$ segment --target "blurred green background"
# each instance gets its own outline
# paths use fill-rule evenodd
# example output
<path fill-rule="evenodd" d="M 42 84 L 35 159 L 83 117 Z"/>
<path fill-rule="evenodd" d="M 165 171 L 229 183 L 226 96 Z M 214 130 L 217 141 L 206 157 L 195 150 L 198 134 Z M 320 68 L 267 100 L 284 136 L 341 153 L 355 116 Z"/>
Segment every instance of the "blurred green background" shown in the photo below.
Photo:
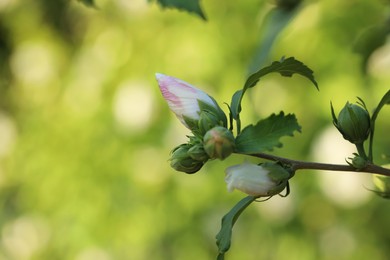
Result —
<path fill-rule="evenodd" d="M 253 159 L 233 156 L 222 162 L 212 160 L 196 175 L 185 175 L 170 168 L 168 160 L 171 149 L 184 142 L 189 131 L 173 116 L 162 97 L 154 78 L 156 72 L 178 77 L 197 86 L 212 95 L 220 104 L 229 103 L 234 91 L 241 88 L 261 42 L 265 16 L 274 6 L 271 1 L 225 1 L 205 0 L 201 2 L 208 18 L 207 23 L 191 14 L 174 10 L 163 10 L 155 3 L 149 4 L 144 0 L 96 0 L 97 9 L 87 7 L 76 1 L 56 0 L 0 0 L 0 259 L 67 259 L 86 260 L 141 259 L 214 259 L 217 254 L 215 236 L 220 226 L 220 218 L 244 195 L 237 191 L 228 194 L 224 181 L 224 169 L 233 164 Z M 356 102 L 356 96 L 362 97 L 369 108 L 373 109 L 390 86 L 390 43 L 378 48 L 368 60 L 366 76 L 362 72 L 362 58 L 352 48 L 364 30 L 383 24 L 389 11 L 386 1 L 358 0 L 344 1 L 330 0 L 326 1 L 306 1 L 277 39 L 265 64 L 284 56 L 294 56 L 313 69 L 320 88 L 318 93 L 310 82 L 298 76 L 283 78 L 278 75 L 269 75 L 243 99 L 243 126 L 280 110 L 296 114 L 304 131 L 293 138 L 284 138 L 284 148 L 275 150 L 274 154 L 297 159 L 341 163 L 354 152 L 353 147 L 343 140 L 331 124 L 330 100 L 338 112 L 347 101 Z M 333 173 L 301 171 L 291 181 L 291 195 L 286 198 L 275 197 L 265 203 L 254 203 L 244 212 L 234 229 L 232 249 L 227 254 L 227 259 L 387 259 L 390 254 L 390 203 L 368 191 L 373 188 L 370 175 L 361 173 Z M 385 107 L 378 119 L 375 151 L 378 163 L 386 163 L 380 154 L 389 154 L 389 109 Z"/>

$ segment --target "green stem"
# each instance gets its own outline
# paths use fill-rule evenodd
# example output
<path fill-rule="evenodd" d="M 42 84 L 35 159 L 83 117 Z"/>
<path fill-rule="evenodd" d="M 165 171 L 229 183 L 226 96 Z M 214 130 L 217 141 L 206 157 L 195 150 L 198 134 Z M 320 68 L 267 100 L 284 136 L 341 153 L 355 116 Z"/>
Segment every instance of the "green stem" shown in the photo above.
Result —
<path fill-rule="evenodd" d="M 237 134 L 238 136 L 241 132 L 241 123 L 239 113 L 237 116 L 236 123 L 237 130 Z"/>
<path fill-rule="evenodd" d="M 371 162 L 373 162 L 373 142 L 375 126 L 375 123 L 372 119 L 371 124 L 371 131 L 369 139 L 369 149 L 368 160 Z"/>
<path fill-rule="evenodd" d="M 356 147 L 359 155 L 365 159 L 368 159 L 367 155 L 366 155 L 363 143 L 358 143 L 354 145 L 356 146 Z"/>
<path fill-rule="evenodd" d="M 357 169 L 352 166 L 348 165 L 331 164 L 323 163 L 310 162 L 295 160 L 263 153 L 257 153 L 255 154 L 247 154 L 247 155 L 259 158 L 280 162 L 289 165 L 293 171 L 300 170 L 322 170 L 335 171 L 358 172 L 362 172 L 382 175 L 386 176 L 390 176 L 390 169 L 384 168 L 368 162 L 367 166 L 362 169 Z"/>

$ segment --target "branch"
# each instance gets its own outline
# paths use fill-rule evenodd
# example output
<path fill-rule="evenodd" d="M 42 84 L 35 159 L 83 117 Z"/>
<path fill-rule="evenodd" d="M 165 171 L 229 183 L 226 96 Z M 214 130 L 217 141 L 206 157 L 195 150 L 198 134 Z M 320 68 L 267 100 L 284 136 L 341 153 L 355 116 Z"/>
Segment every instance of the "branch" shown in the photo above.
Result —
<path fill-rule="evenodd" d="M 361 172 L 378 174 L 386 176 L 390 176 L 390 169 L 384 168 L 370 163 L 365 167 L 361 169 L 357 169 L 349 165 L 330 164 L 324 163 L 309 162 L 290 159 L 273 155 L 262 153 L 257 153 L 255 154 L 247 154 L 250 156 L 275 161 L 281 162 L 281 163 L 290 165 L 290 166 L 293 171 L 300 170 L 310 169 L 317 170 L 340 171 L 357 172 Z"/>

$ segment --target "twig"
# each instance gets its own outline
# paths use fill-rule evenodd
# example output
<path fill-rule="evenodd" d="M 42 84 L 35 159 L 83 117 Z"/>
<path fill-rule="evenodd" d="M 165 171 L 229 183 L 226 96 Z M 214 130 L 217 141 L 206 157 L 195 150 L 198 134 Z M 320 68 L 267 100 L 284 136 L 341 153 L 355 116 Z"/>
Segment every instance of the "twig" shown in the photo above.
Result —
<path fill-rule="evenodd" d="M 300 170 L 310 169 L 317 170 L 340 171 L 357 172 L 361 172 L 379 174 L 381 175 L 390 176 L 390 169 L 384 168 L 373 164 L 369 164 L 365 167 L 361 169 L 357 169 L 352 166 L 348 165 L 332 164 L 322 163 L 310 162 L 295 160 L 268 154 L 264 153 L 257 153 L 255 154 L 249 154 L 247 155 L 268 160 L 277 161 L 289 165 L 293 171 Z"/>

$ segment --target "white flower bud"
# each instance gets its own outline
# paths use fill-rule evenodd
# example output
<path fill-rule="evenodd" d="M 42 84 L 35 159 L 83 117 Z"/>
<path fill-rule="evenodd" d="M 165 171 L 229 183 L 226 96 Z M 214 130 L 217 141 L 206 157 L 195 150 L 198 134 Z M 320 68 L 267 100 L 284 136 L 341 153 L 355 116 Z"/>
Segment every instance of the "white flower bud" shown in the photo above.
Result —
<path fill-rule="evenodd" d="M 249 195 L 254 196 L 272 196 L 281 192 L 286 186 L 287 182 L 291 175 L 282 167 L 274 163 L 265 163 L 261 165 L 252 164 L 252 163 L 245 162 L 245 163 L 238 165 L 232 166 L 226 169 L 226 175 L 225 180 L 227 184 L 227 188 L 229 192 L 232 192 L 235 188 Z"/>

